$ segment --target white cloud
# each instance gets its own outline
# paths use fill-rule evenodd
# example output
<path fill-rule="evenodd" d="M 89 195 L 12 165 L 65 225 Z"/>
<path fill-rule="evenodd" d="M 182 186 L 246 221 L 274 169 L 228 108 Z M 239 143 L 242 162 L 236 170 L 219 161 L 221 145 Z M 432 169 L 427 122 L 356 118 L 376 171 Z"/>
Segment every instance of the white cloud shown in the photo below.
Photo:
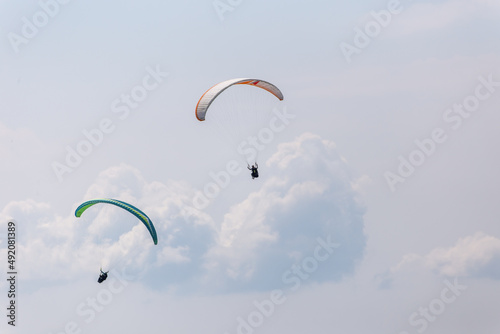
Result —
<path fill-rule="evenodd" d="M 481 232 L 478 232 L 473 235 L 461 238 L 457 242 L 455 246 L 448 248 L 438 248 L 429 253 L 425 258 L 425 262 L 426 266 L 446 276 L 488 276 L 500 279 L 500 270 L 497 268 L 500 261 L 500 239 Z"/>
<path fill-rule="evenodd" d="M 53 207 L 47 203 L 40 203 L 30 199 L 12 202 L 5 206 L 1 214 L 3 223 L 12 218 L 18 223 L 18 245 L 21 257 L 24 278 L 30 280 L 57 278 L 63 277 L 68 279 L 89 271 L 95 271 L 101 266 L 109 266 L 113 267 L 127 265 L 139 270 L 151 266 L 189 261 L 192 256 L 201 256 L 193 253 L 187 231 L 198 228 L 205 243 L 210 240 L 210 227 L 212 223 L 209 216 L 195 209 L 190 207 L 194 191 L 183 183 L 172 181 L 167 184 L 146 181 L 137 169 L 123 164 L 103 171 L 89 188 L 82 201 L 102 197 L 117 198 L 134 204 L 147 213 L 154 223 L 158 234 L 159 244 L 155 247 L 147 230 L 136 218 L 124 211 L 107 205 L 97 205 L 83 214 L 81 218 L 74 217 L 73 210 L 68 210 L 66 216 L 62 217 L 55 213 Z M 74 209 L 80 203 L 74 203 Z"/>
<path fill-rule="evenodd" d="M 186 254 L 189 250 L 189 247 L 185 246 L 179 247 L 164 247 L 158 255 L 158 265 L 162 265 L 166 263 L 176 263 L 189 262 L 190 260 Z"/>
<path fill-rule="evenodd" d="M 353 270 L 356 261 L 362 257 L 365 244 L 363 220 L 364 209 L 358 200 L 358 194 L 352 185 L 358 183 L 350 173 L 348 165 L 337 153 L 334 144 L 307 132 L 292 142 L 280 145 L 277 152 L 266 162 L 266 172 L 269 176 L 258 191 L 249 194 L 247 198 L 229 209 L 220 225 L 215 223 L 209 215 L 191 207 L 195 191 L 189 184 L 178 181 L 159 182 L 146 180 L 139 170 L 124 164 L 105 169 L 89 187 L 81 201 L 97 198 L 115 198 L 131 203 L 147 213 L 155 225 L 159 242 L 154 246 L 146 228 L 132 215 L 111 205 L 98 204 L 85 211 L 80 218 L 74 217 L 73 211 L 80 203 L 76 203 L 61 217 L 50 204 L 28 200 L 9 203 L 2 211 L 3 217 L 12 217 L 19 222 L 20 251 L 23 255 L 23 278 L 30 280 L 56 279 L 61 278 L 71 279 L 79 275 L 95 272 L 101 265 L 104 269 L 125 267 L 146 277 L 153 286 L 176 285 L 176 289 L 189 288 L 195 284 L 201 288 L 228 290 L 246 288 L 266 288 L 280 283 L 282 272 L 295 263 L 311 255 L 319 237 L 341 244 L 340 248 L 315 276 L 314 281 L 336 280 Z"/>
<path fill-rule="evenodd" d="M 447 248 L 437 248 L 431 251 L 426 255 L 422 256 L 417 254 L 408 254 L 403 257 L 399 264 L 390 269 L 392 274 L 396 274 L 402 272 L 413 271 L 418 268 L 433 272 L 441 276 L 450 277 L 488 277 L 496 279 L 500 279 L 500 272 L 499 268 L 500 258 L 500 239 L 481 232 L 474 233 L 476 234 L 459 239 L 454 246 Z"/>
<path fill-rule="evenodd" d="M 259 191 L 253 192 L 242 202 L 233 206 L 224 217 L 216 247 L 210 249 L 206 266 L 212 276 L 218 277 L 219 282 L 229 279 L 228 284 L 258 288 L 264 285 L 274 286 L 282 284 L 281 275 L 286 269 L 299 260 L 311 255 L 318 237 L 331 236 L 333 241 L 341 244 L 335 259 L 325 264 L 323 270 L 318 270 L 316 280 L 324 280 L 337 279 L 346 273 L 352 271 L 355 261 L 360 258 L 363 252 L 365 241 L 362 218 L 364 210 L 357 198 L 357 194 L 352 185 L 355 180 L 350 174 L 348 166 L 335 150 L 335 144 L 310 133 L 305 133 L 292 142 L 281 144 L 276 152 L 266 163 L 266 172 L 272 174 L 265 182 Z"/>

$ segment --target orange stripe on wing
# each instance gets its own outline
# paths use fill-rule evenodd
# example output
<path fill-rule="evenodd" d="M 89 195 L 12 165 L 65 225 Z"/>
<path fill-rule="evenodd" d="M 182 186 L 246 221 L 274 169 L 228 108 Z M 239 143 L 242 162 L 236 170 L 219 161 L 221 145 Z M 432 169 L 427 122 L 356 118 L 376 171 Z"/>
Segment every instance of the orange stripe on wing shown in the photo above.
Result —
<path fill-rule="evenodd" d="M 202 95 L 197 104 L 195 110 L 195 114 L 196 118 L 200 121 L 204 121 L 204 118 L 203 120 L 198 117 L 197 112 L 198 107 L 200 102 L 207 93 L 213 88 L 217 85 L 220 83 L 218 83 L 216 84 L 211 87 Z"/>

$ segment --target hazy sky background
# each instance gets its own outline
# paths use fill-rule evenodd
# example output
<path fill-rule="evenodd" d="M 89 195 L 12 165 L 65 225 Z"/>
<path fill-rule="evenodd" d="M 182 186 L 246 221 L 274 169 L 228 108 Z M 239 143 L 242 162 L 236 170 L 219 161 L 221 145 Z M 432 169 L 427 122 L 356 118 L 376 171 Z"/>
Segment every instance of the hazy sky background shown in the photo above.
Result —
<path fill-rule="evenodd" d="M 4 260 L 0 299 L 4 315 L 0 325 L 1 333 L 234 333 L 396 333 L 494 333 L 499 331 L 500 227 L 498 220 L 500 88 L 500 6 L 498 1 L 365 1 L 353 4 L 339 1 L 123 1 L 116 3 L 53 0 L 27 1 L 0 0 L 0 258 Z M 217 82 L 240 77 L 259 78 L 279 86 L 285 97 L 282 102 L 260 96 L 266 92 L 249 91 L 245 101 L 264 103 L 269 116 L 254 133 L 270 127 L 273 117 L 282 125 L 258 155 L 261 177 L 253 181 L 235 147 L 246 137 L 229 139 L 212 121 L 198 122 L 193 112 L 200 96 Z M 73 212 L 82 201 L 100 197 L 115 198 L 132 203 L 147 213 L 156 225 L 159 242 L 155 247 L 143 225 L 133 216 L 115 207 L 95 206 L 76 219 Z M 7 324 L 7 222 L 17 222 L 17 250 L 16 327 Z M 218 194 L 201 206 L 196 203 L 224 172 L 229 177 Z M 103 285 L 96 282 L 100 265 L 112 271 Z M 239 97 L 236 89 L 221 95 L 221 108 L 232 108 L 222 98 Z M 69 158 L 70 152 L 88 148 L 87 156 Z M 137 102 L 122 100 L 139 93 Z M 65 165 L 64 174 L 54 170 Z M 237 170 L 229 176 L 228 165 Z"/>

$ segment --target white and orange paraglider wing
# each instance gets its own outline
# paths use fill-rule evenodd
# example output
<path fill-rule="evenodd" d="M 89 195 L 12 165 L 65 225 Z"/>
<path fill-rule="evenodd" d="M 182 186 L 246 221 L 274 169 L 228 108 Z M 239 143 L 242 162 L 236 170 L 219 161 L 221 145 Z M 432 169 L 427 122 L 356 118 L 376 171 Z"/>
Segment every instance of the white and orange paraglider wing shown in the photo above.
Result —
<path fill-rule="evenodd" d="M 261 80 L 257 79 L 243 78 L 238 78 L 225 81 L 217 84 L 212 87 L 204 93 L 198 102 L 196 108 L 196 118 L 200 121 L 204 121 L 208 109 L 211 103 L 225 90 L 233 85 L 240 84 L 244 84 L 261 88 L 269 92 L 275 96 L 280 100 L 283 100 L 283 95 L 281 91 L 274 85 L 268 82 Z"/>

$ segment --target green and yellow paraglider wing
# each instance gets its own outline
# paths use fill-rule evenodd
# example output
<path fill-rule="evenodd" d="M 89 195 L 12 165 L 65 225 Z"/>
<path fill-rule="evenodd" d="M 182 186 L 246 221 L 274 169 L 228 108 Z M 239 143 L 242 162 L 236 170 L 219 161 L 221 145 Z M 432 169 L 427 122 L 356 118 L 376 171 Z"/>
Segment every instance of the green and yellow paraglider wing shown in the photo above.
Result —
<path fill-rule="evenodd" d="M 80 217 L 84 211 L 85 211 L 90 207 L 96 204 L 103 203 L 108 204 L 112 204 L 121 208 L 129 212 L 135 216 L 142 221 L 150 233 L 155 245 L 158 243 L 156 231 L 154 226 L 152 222 L 148 216 L 144 212 L 132 205 L 122 201 L 114 199 L 93 199 L 85 202 L 78 206 L 75 212 L 75 217 Z"/>

